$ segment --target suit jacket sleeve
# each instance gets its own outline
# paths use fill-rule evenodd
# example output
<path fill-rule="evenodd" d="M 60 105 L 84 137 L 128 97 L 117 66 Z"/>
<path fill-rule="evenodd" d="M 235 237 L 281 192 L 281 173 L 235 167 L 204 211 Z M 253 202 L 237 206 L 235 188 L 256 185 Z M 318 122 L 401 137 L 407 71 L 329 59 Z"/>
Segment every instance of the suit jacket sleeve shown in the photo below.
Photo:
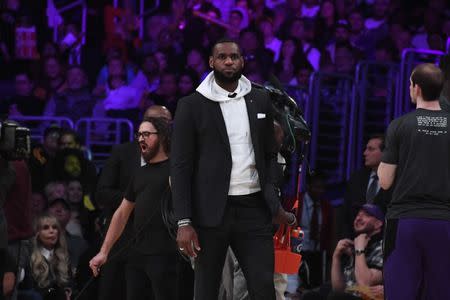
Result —
<path fill-rule="evenodd" d="M 184 100 L 187 99 L 181 99 L 178 104 L 174 122 L 171 150 L 171 184 L 174 213 L 177 220 L 188 218 L 192 218 L 192 184 L 191 179 L 193 175 L 193 165 L 196 151 L 195 122 L 191 109 L 191 104 Z"/>
<path fill-rule="evenodd" d="M 119 147 L 115 147 L 112 152 L 111 155 L 106 162 L 104 167 L 99 178 L 97 186 L 96 199 L 97 203 L 106 209 L 112 212 L 119 206 L 123 198 L 123 194 L 119 188 L 120 184 L 120 156 L 121 150 Z"/>
<path fill-rule="evenodd" d="M 274 128 L 273 121 L 273 110 L 269 96 L 266 93 L 266 103 L 267 119 L 264 142 L 265 140 L 264 151 L 266 164 L 265 165 L 266 168 L 265 173 L 266 174 L 265 185 L 263 188 L 264 193 L 264 197 L 265 197 L 270 210 L 273 216 L 277 215 L 279 209 L 281 205 L 280 198 L 280 190 L 278 185 L 279 181 L 279 177 L 280 169 L 279 171 L 280 166 L 277 162 L 277 148 L 275 138 Z"/>

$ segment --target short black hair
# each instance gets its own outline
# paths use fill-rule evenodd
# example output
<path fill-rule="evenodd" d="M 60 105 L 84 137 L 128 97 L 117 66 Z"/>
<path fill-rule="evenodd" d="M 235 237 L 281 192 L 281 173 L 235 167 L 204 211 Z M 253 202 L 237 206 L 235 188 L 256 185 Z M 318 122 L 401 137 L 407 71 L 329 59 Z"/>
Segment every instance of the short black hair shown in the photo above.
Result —
<path fill-rule="evenodd" d="M 79 145 L 81 145 L 81 140 L 78 134 L 74 130 L 67 128 L 66 129 L 62 129 L 60 132 L 59 143 L 60 143 L 63 136 L 66 135 L 71 135 L 76 143 Z"/>
<path fill-rule="evenodd" d="M 158 133 L 158 136 L 160 140 L 160 142 L 166 154 L 169 154 L 170 148 L 170 139 L 171 131 L 170 126 L 166 119 L 161 117 L 144 117 L 141 123 L 148 122 L 152 124 L 155 128 Z"/>
<path fill-rule="evenodd" d="M 242 54 L 242 50 L 239 44 L 235 39 L 229 38 L 222 38 L 218 40 L 212 45 L 210 53 L 210 56 L 213 56 L 214 50 L 218 44 L 228 43 L 232 43 L 237 45 L 239 52 L 239 54 L 243 55 Z"/>
<path fill-rule="evenodd" d="M 380 150 L 383 151 L 385 147 L 385 135 L 380 133 L 378 133 L 370 135 L 368 141 L 372 139 L 379 139 L 381 141 L 380 146 Z"/>
<path fill-rule="evenodd" d="M 56 124 L 51 124 L 51 125 L 47 127 L 44 131 L 44 139 L 51 134 L 56 133 L 59 135 L 60 135 L 62 130 L 61 127 Z"/>
<path fill-rule="evenodd" d="M 420 88 L 422 93 L 422 97 L 424 101 L 433 101 L 438 100 L 444 84 L 444 78 L 443 73 L 438 67 L 433 64 L 429 63 L 423 63 L 425 64 L 420 64 L 413 69 L 411 76 L 412 86 L 418 85 Z"/>

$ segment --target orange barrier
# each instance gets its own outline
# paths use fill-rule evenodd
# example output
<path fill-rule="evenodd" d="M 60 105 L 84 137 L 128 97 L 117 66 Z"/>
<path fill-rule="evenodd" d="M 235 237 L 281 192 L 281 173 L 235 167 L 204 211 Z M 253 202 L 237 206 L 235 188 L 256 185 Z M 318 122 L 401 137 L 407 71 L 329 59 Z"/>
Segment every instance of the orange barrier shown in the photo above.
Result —
<path fill-rule="evenodd" d="M 274 236 L 275 258 L 275 273 L 291 274 L 295 274 L 298 272 L 300 265 L 302 256 L 300 254 L 292 252 L 291 247 L 291 233 L 294 237 L 298 237 L 300 230 L 299 228 L 292 229 L 291 227 L 283 224 L 279 228 Z"/>

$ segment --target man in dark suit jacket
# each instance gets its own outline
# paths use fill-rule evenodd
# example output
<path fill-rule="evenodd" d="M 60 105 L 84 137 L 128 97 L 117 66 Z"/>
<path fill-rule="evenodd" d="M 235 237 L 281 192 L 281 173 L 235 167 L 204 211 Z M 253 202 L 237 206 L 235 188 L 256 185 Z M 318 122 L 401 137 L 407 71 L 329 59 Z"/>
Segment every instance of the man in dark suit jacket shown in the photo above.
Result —
<path fill-rule="evenodd" d="M 247 281 L 250 297 L 254 299 L 275 299 L 273 275 L 274 267 L 274 253 L 272 235 L 272 218 L 284 223 L 295 223 L 295 215 L 286 212 L 281 208 L 277 190 L 274 184 L 277 153 L 275 141 L 270 98 L 264 91 L 253 88 L 249 80 L 241 75 L 244 63 L 239 46 L 232 40 L 221 40 L 214 45 L 209 60 L 210 66 L 213 70 L 198 87 L 196 92 L 179 101 L 174 126 L 171 156 L 171 172 L 173 203 L 178 223 L 177 241 L 181 252 L 195 258 L 195 300 L 217 299 L 222 270 L 228 246 L 232 248 L 242 268 Z"/>
<path fill-rule="evenodd" d="M 124 194 L 135 171 L 146 163 L 142 160 L 140 148 L 136 140 L 116 146 L 113 150 L 100 175 L 97 188 L 96 199 L 98 203 L 102 208 L 106 217 L 106 225 L 109 226 L 112 216 L 122 201 Z M 126 299 L 125 286 L 126 282 L 125 275 L 125 266 L 130 253 L 129 251 L 122 251 L 120 254 L 103 266 L 100 279 L 99 296 L 98 300 L 115 299 Z M 111 251 L 111 256 L 131 243 L 133 234 L 132 222 L 128 222 L 124 230 L 124 232 L 115 244 Z M 169 111 L 164 107 L 155 105 L 148 108 L 144 114 L 144 117 L 162 117 L 171 121 L 172 117 Z"/>
<path fill-rule="evenodd" d="M 343 228 L 341 231 L 340 238 L 349 237 L 352 235 L 353 222 L 359 209 L 363 204 L 370 203 L 377 204 L 385 213 L 387 205 L 390 201 L 392 194 L 392 190 L 387 190 L 380 189 L 376 172 L 381 161 L 381 157 L 384 146 L 384 135 L 378 134 L 370 137 L 366 146 L 364 153 L 365 166 L 352 174 L 347 184 L 344 198 L 343 215 Z"/>

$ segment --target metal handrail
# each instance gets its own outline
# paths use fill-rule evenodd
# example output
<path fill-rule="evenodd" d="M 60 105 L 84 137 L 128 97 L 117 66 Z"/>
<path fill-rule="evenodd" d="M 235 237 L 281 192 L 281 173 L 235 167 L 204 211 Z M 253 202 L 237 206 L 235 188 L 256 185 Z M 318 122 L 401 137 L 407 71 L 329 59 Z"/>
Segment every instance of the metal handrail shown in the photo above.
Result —
<path fill-rule="evenodd" d="M 60 8 L 56 8 L 56 5 L 55 7 L 59 14 L 73 9 L 78 8 L 78 6 L 81 6 L 82 12 L 81 29 L 81 33 L 82 37 L 81 44 L 84 45 L 86 41 L 87 16 L 87 5 L 85 0 L 78 0 Z M 54 30 L 53 35 L 54 42 L 58 42 L 58 26 L 54 26 Z"/>

